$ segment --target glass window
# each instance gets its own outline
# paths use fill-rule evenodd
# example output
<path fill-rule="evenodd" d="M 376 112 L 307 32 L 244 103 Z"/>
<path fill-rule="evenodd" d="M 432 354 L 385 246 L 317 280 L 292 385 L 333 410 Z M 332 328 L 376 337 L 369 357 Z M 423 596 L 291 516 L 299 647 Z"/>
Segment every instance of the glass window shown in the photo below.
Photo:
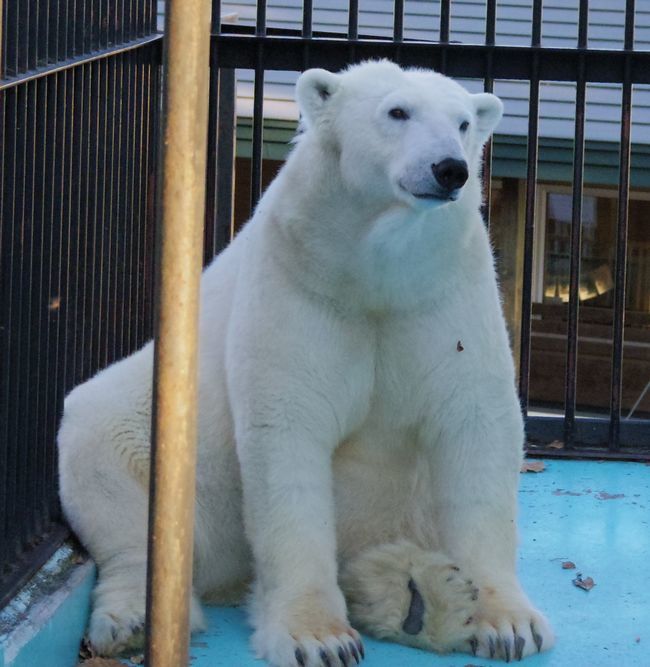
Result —
<path fill-rule="evenodd" d="M 585 192 L 583 200 L 579 295 L 580 304 L 579 317 L 577 396 L 578 409 L 587 414 L 605 412 L 609 409 L 610 392 L 617 213 L 617 199 L 614 192 Z M 569 291 L 571 217 L 572 195 L 568 192 L 554 191 L 549 188 L 544 193 L 537 258 L 538 287 L 533 312 L 531 347 L 531 401 L 540 407 L 563 409 L 566 360 L 566 339 Z M 623 411 L 634 410 L 634 417 L 650 416 L 650 391 L 644 392 L 650 382 L 650 201 L 632 197 L 629 204 L 626 307 L 623 374 Z"/>

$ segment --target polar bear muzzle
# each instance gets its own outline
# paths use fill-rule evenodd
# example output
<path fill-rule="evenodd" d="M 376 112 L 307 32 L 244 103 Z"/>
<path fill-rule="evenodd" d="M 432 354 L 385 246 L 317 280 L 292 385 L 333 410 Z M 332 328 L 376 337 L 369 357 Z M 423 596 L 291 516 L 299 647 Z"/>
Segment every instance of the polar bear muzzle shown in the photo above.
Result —
<path fill-rule="evenodd" d="M 432 164 L 431 168 L 434 176 L 440 186 L 450 194 L 454 191 L 459 189 L 465 184 L 469 177 L 467 161 L 451 158 L 447 158 L 436 164 Z"/>

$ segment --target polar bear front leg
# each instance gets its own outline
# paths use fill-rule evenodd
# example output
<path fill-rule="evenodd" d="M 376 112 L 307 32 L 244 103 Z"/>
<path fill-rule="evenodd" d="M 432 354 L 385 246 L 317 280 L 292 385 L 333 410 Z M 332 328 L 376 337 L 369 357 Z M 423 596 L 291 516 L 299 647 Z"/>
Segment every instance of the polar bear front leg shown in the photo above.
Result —
<path fill-rule="evenodd" d="M 486 410 L 469 406 L 455 412 L 463 417 L 443 430 L 432 452 L 432 468 L 436 471 L 432 490 L 436 512 L 436 529 L 442 547 L 476 582 L 481 591 L 475 619 L 478 626 L 476 636 L 463 646 L 458 646 L 482 657 L 499 657 L 508 661 L 521 658 L 550 648 L 554 643 L 554 635 L 546 619 L 533 606 L 520 586 L 516 573 L 516 515 L 518 482 L 522 453 L 521 444 L 523 437 L 517 405 L 508 413 Z"/>
<path fill-rule="evenodd" d="M 246 527 L 255 558 L 255 581 L 251 603 L 251 615 L 254 628 L 253 645 L 258 655 L 276 667 L 345 667 L 359 663 L 364 652 L 359 635 L 348 623 L 345 602 L 337 583 L 336 546 L 331 473 L 331 447 L 315 435 L 323 430 L 323 423 L 313 432 L 310 427 L 308 415 L 302 412 L 299 425 L 289 418 L 284 427 L 267 424 L 252 425 L 238 446 L 243 480 Z"/>

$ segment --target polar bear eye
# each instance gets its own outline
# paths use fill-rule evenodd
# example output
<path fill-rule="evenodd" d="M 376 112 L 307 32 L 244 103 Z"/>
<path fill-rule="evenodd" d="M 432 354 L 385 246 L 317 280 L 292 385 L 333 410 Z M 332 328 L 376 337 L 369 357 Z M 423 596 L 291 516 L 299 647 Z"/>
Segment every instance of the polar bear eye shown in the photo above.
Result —
<path fill-rule="evenodd" d="M 408 120 L 410 117 L 407 111 L 401 108 L 397 107 L 390 110 L 387 114 L 392 118 L 398 120 Z"/>
<path fill-rule="evenodd" d="M 466 132 L 469 127 L 469 123 L 468 121 L 464 121 L 460 124 L 459 128 L 461 132 Z"/>

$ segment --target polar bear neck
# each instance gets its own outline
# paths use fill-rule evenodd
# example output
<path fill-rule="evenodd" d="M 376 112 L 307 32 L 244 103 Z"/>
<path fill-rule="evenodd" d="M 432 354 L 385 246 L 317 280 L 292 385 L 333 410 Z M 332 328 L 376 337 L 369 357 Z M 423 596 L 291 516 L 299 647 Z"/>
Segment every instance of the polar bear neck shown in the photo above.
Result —
<path fill-rule="evenodd" d="M 452 280 L 457 279 L 458 271 L 466 271 L 474 281 L 493 275 L 491 250 L 479 212 L 481 200 L 479 177 L 469 180 L 459 201 L 438 208 L 415 210 L 393 199 L 377 200 L 349 188 L 341 176 L 338 153 L 333 147 L 320 145 L 316 150 L 306 137 L 298 145 L 260 202 L 253 221 L 266 229 L 272 254 L 292 275 L 292 279 L 307 289 L 347 310 L 349 305 L 375 312 L 420 310 L 427 304 L 433 307 L 453 288 Z"/>

